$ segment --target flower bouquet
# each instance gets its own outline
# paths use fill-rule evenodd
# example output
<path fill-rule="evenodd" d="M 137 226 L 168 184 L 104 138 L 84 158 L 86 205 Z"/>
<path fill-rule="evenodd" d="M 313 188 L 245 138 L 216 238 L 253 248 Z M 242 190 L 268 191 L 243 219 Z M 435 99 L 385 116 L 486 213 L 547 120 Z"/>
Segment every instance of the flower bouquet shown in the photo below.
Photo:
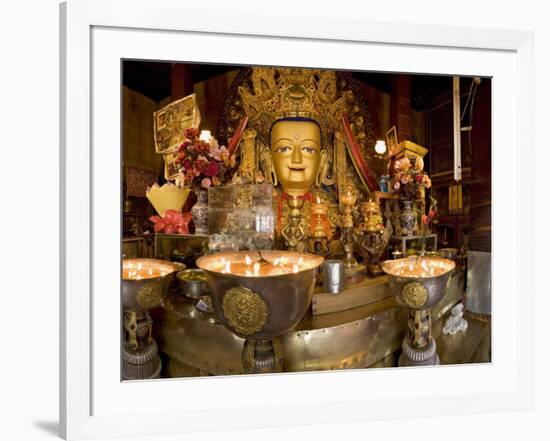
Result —
<path fill-rule="evenodd" d="M 401 200 L 412 201 L 417 201 L 421 199 L 423 195 L 423 189 L 431 187 L 431 181 L 427 173 L 423 172 L 424 163 L 422 158 L 416 158 L 413 164 L 407 156 L 395 161 L 392 179 L 391 180 L 391 191 L 399 195 Z"/>
<path fill-rule="evenodd" d="M 178 155 L 176 162 L 180 167 L 180 178 L 185 184 L 198 189 L 207 189 L 213 185 L 220 185 L 227 180 L 231 169 L 236 166 L 235 156 L 230 154 L 229 150 L 224 146 L 219 146 L 217 142 L 214 138 L 207 142 L 199 138 L 199 130 L 194 128 L 190 128 L 185 131 L 185 140 L 179 148 Z"/>
<path fill-rule="evenodd" d="M 417 231 L 417 224 L 418 214 L 423 215 L 425 211 L 425 189 L 431 187 L 431 181 L 427 173 L 423 172 L 424 164 L 422 157 L 417 157 L 412 160 L 405 156 L 395 161 L 392 178 L 390 184 L 390 188 L 393 193 L 398 195 L 403 204 L 403 208 L 400 215 L 401 230 L 403 235 L 414 235 Z M 416 209 L 417 215 L 412 207 L 416 201 Z"/>

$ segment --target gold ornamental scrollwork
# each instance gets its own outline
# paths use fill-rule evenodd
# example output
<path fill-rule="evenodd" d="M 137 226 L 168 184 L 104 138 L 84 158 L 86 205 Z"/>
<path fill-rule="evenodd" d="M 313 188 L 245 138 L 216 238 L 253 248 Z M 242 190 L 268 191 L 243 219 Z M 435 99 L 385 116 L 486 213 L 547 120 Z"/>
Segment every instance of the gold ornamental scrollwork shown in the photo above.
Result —
<path fill-rule="evenodd" d="M 238 286 L 230 289 L 225 294 L 222 304 L 224 314 L 230 326 L 242 335 L 251 335 L 262 330 L 267 322 L 268 314 L 268 308 L 266 302 L 262 299 L 260 295 L 247 288 Z"/>
<path fill-rule="evenodd" d="M 138 292 L 136 296 L 137 303 L 144 309 L 150 309 L 156 307 L 160 305 L 162 300 L 162 288 L 158 283 L 154 282 L 150 282 L 141 287 Z"/>
<path fill-rule="evenodd" d="M 423 306 L 426 302 L 428 298 L 428 293 L 426 288 L 421 283 L 417 282 L 411 282 L 403 287 L 402 292 L 402 297 L 404 301 L 409 307 L 414 308 L 419 308 Z"/>

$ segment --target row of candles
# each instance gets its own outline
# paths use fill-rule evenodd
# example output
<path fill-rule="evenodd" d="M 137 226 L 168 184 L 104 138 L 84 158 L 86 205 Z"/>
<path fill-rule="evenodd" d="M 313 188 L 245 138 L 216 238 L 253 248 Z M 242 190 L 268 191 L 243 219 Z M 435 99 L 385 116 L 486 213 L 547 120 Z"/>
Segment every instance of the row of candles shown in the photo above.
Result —
<path fill-rule="evenodd" d="M 229 259 L 222 257 L 220 261 L 213 270 L 220 268 L 223 274 L 228 274 L 243 275 L 247 277 L 257 277 L 269 275 L 277 275 L 289 273 L 296 273 L 303 269 L 304 269 L 304 261 L 301 256 L 296 262 L 292 263 L 285 257 L 278 257 L 272 262 L 268 262 L 262 263 L 258 261 L 253 262 L 250 256 L 246 254 L 244 262 L 233 262 Z"/>
<path fill-rule="evenodd" d="M 147 265 L 146 267 L 142 262 L 138 262 L 135 266 L 131 261 L 123 267 L 123 279 L 128 280 L 137 280 L 160 277 L 163 277 L 172 272 L 164 268 L 160 268 Z"/>
<path fill-rule="evenodd" d="M 403 276 L 428 277 L 433 277 L 445 272 L 448 270 L 448 265 L 444 262 L 435 261 L 430 259 L 429 261 L 422 258 L 414 258 L 417 262 L 403 262 L 395 267 L 394 275 Z"/>

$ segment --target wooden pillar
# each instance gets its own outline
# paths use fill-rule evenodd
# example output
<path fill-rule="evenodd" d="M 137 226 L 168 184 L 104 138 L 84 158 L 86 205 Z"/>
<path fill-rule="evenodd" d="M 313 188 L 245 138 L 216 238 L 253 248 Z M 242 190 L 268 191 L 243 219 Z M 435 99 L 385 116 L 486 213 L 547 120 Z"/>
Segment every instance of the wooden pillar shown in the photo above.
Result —
<path fill-rule="evenodd" d="M 171 96 L 172 100 L 176 100 L 193 93 L 194 88 L 192 72 L 189 66 L 185 64 L 176 63 L 172 63 L 171 68 Z"/>
<path fill-rule="evenodd" d="M 411 111 L 411 96 L 410 75 L 395 75 L 392 81 L 392 85 L 390 107 L 390 126 L 395 125 L 397 129 L 398 141 L 399 142 L 403 140 L 412 140 L 413 135 Z"/>

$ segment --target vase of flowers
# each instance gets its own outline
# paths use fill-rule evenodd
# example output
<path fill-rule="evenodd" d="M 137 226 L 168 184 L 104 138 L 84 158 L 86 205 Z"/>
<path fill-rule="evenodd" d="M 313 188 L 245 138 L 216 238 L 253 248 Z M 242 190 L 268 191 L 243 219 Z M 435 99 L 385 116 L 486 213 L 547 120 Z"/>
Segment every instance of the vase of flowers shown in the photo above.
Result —
<path fill-rule="evenodd" d="M 199 129 L 191 128 L 185 131 L 185 141 L 179 148 L 176 164 L 180 167 L 179 172 L 180 180 L 193 189 L 197 196 L 197 203 L 191 208 L 191 213 L 195 227 L 195 232 L 199 234 L 208 234 L 208 188 L 213 185 L 220 185 L 226 181 L 235 165 L 235 158 L 225 146 L 219 146 L 216 140 L 212 137 L 207 140 L 199 138 Z"/>
<path fill-rule="evenodd" d="M 425 189 L 431 187 L 431 181 L 427 173 L 423 172 L 424 164 L 423 159 L 419 157 L 411 159 L 407 157 L 403 157 L 395 161 L 391 182 L 390 189 L 393 193 L 398 194 L 403 204 L 403 209 L 400 216 L 401 227 L 403 235 L 413 235 L 416 230 L 416 215 L 413 209 L 414 202 L 419 202 L 421 212 L 423 213 Z"/>

